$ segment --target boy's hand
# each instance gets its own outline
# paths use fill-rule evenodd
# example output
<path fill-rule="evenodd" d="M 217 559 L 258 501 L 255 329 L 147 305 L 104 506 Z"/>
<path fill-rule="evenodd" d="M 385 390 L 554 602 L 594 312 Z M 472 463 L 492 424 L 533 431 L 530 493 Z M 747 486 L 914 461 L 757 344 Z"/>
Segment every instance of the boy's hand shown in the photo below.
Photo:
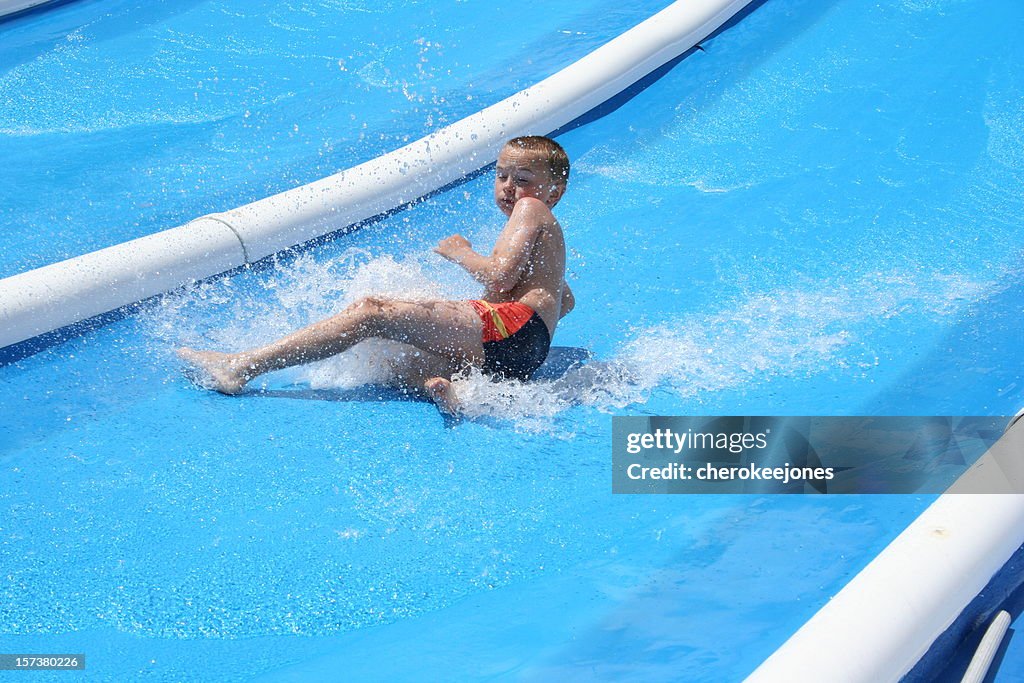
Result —
<path fill-rule="evenodd" d="M 438 254 L 449 260 L 457 262 L 459 256 L 465 254 L 466 250 L 471 250 L 472 246 L 469 240 L 458 234 L 454 234 L 440 241 L 438 245 L 434 250 Z"/>

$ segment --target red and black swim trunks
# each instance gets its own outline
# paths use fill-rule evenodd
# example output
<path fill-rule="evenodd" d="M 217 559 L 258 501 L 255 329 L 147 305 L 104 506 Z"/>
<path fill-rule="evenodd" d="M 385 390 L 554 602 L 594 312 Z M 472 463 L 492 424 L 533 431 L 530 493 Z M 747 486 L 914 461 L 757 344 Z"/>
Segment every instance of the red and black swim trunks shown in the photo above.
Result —
<path fill-rule="evenodd" d="M 469 301 L 483 322 L 484 373 L 527 381 L 546 359 L 550 346 L 550 335 L 544 322 L 532 308 L 519 302 L 506 302 L 494 304 L 481 300 Z"/>

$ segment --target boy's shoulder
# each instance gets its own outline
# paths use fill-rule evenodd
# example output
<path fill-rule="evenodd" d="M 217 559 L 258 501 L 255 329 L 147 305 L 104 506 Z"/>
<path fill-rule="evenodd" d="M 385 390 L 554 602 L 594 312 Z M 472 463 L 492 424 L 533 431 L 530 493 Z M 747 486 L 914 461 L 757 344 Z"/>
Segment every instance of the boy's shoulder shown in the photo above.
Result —
<path fill-rule="evenodd" d="M 513 209 L 513 216 L 531 223 L 536 223 L 539 225 L 546 225 L 557 224 L 557 220 L 554 216 L 550 208 L 541 200 L 533 197 L 525 197 L 517 201 Z"/>

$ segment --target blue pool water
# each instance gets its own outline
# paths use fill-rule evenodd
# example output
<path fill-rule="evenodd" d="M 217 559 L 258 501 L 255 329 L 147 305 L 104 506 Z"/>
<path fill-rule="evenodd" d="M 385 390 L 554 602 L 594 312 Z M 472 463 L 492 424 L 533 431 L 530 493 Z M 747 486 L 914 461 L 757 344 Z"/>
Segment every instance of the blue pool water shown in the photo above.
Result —
<path fill-rule="evenodd" d="M 523 3 L 482 8 L 476 3 L 281 0 L 150 2 L 138 0 L 81 0 L 0 24 L 0 214 L 0 277 L 181 224 L 201 214 L 229 209 L 365 161 L 500 100 L 563 67 L 665 6 L 660 0 L 628 4 L 597 0 L 549 5 Z"/>
<path fill-rule="evenodd" d="M 610 435 L 612 414 L 1006 414 L 1021 404 L 1019 317 L 1021 310 L 1022 49 L 1013 37 L 1024 10 L 1015 3 L 905 2 L 876 7 L 849 1 L 769 0 L 611 114 L 559 136 L 575 163 L 568 196 L 556 209 L 570 242 L 570 281 L 580 304 L 559 328 L 556 345 L 592 352 L 589 363 L 527 386 L 496 386 L 470 376 L 458 385 L 474 401 L 473 419 L 449 425 L 430 406 L 364 383 L 386 381 L 389 348 L 373 344 L 313 367 L 271 375 L 250 394 L 232 399 L 195 390 L 182 379 L 170 351 L 182 342 L 234 349 L 272 338 L 370 292 L 461 297 L 475 293 L 473 284 L 428 252 L 440 237 L 458 231 L 483 246 L 501 229 L 483 176 L 326 244 L 153 301 L 145 311 L 0 368 L 0 540 L 3 544 L 0 651 L 85 651 L 95 680 L 337 680 L 535 680 L 739 680 L 785 639 L 930 502 L 929 496 L 776 497 L 736 496 L 625 497 L 610 494 Z M 490 8 L 468 3 L 445 8 L 417 4 L 411 17 L 437 12 L 437 31 L 465 31 L 466 58 L 430 57 L 446 102 L 395 107 L 393 84 L 303 86 L 294 104 L 269 105 L 266 125 L 219 129 L 236 147 L 225 156 L 172 107 L 158 141 L 146 125 L 101 132 L 74 128 L 93 101 L 85 95 L 41 136 L 54 145 L 93 145 L 102 159 L 122 145 L 167 151 L 168 173 L 186 178 L 176 190 L 138 181 L 157 198 L 148 219 L 131 198 L 110 199 L 139 224 L 122 234 L 122 220 L 54 191 L 50 200 L 93 215 L 52 228 L 32 209 L 16 210 L 33 239 L 4 237 L 11 270 L 62 255 L 64 233 L 80 234 L 79 251 L 187 219 L 324 173 L 318 145 L 336 137 L 333 165 L 361 160 L 360 123 L 385 136 L 371 155 L 476 106 L 445 106 L 473 88 L 493 100 L 583 54 L 552 47 L 567 34 L 593 36 L 602 5 L 548 22 L 503 22 L 530 34 L 499 55 L 477 55 L 468 38 L 491 24 Z M 19 36 L 3 76 L 57 59 L 66 39 L 49 33 L 72 11 L 112 23 L 109 42 L 142 35 L 135 49 L 153 45 L 153 28 L 198 14 L 190 35 L 202 35 L 214 3 L 197 2 L 169 17 L 137 4 L 79 3 L 0 28 Z M 207 42 L 166 41 L 167 60 L 230 72 L 239 57 Z M 336 29 L 320 27 L 305 39 L 294 26 L 281 32 L 261 69 L 286 69 L 283 53 L 314 54 Z M 294 18 L 303 5 L 270 3 L 238 28 L 259 37 L 268 17 Z M 26 160 L 27 183 L 10 196 L 49 207 L 29 190 L 58 169 Z M 345 92 L 358 103 L 357 126 L 314 108 Z M 130 72 L 132 50 L 96 43 L 96 59 Z M 0 146 L 44 151 L 46 143 L 7 131 Z M 393 63 L 398 84 L 416 82 L 415 66 L 396 54 Z M 312 130 L 308 144 L 283 139 L 293 118 Z M 238 118 L 249 104 L 231 87 L 221 103 Z M 90 198 L 96 181 L 81 172 L 71 180 Z M 647 8 L 609 28 L 605 38 L 656 8 Z M 471 87 L 489 59 L 493 83 Z M 400 53 L 423 32 L 393 38 Z M 198 175 L 217 188 L 191 196 Z M 127 88 L 104 111 L 123 112 Z"/>

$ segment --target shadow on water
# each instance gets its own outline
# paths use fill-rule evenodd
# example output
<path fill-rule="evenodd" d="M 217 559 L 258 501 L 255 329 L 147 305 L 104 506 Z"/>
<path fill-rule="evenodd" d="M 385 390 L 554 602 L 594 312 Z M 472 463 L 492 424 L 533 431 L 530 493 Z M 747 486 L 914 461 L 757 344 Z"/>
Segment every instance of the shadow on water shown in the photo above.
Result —
<path fill-rule="evenodd" d="M 426 396 L 413 391 L 385 385 L 370 384 L 350 389 L 317 389 L 296 387 L 292 389 L 263 389 L 245 392 L 242 397 L 280 398 L 289 399 L 346 402 L 394 402 L 399 401 L 422 402 L 430 402 Z"/>
<path fill-rule="evenodd" d="M 562 378 L 571 367 L 586 363 L 593 356 L 587 349 L 579 347 L 566 347 L 552 346 L 549 351 L 548 357 L 545 362 L 536 372 L 533 377 L 534 380 L 554 380 Z"/>
<path fill-rule="evenodd" d="M 242 395 L 251 397 L 346 402 L 422 402 L 429 403 L 430 399 L 421 393 L 387 385 L 370 384 L 348 389 L 316 389 L 305 387 L 253 390 Z M 534 375 L 533 380 L 550 381 L 563 377 L 569 369 L 584 363 L 592 356 L 585 348 L 552 346 L 547 359 Z"/>

